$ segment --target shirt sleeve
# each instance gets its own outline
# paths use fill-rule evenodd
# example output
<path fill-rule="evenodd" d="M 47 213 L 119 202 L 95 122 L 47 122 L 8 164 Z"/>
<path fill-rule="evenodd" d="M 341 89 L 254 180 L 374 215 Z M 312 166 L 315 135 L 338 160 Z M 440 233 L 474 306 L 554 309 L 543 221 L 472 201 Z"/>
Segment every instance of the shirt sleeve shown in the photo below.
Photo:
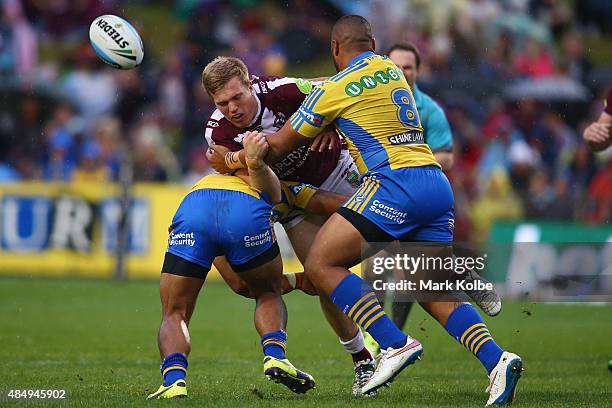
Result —
<path fill-rule="evenodd" d="M 607 114 L 612 115 L 612 89 L 611 87 L 608 91 L 606 99 L 604 102 L 605 109 L 604 110 Z"/>
<path fill-rule="evenodd" d="M 233 151 L 237 151 L 243 148 L 242 144 L 237 141 L 236 138 L 237 136 L 227 131 L 224 127 L 223 123 L 211 119 L 207 122 L 207 126 L 205 130 L 205 138 L 209 146 L 215 144 L 223 146 Z"/>
<path fill-rule="evenodd" d="M 426 142 L 432 151 L 449 150 L 452 148 L 453 141 L 452 140 L 452 133 L 447 119 L 441 107 L 436 103 L 433 100 L 431 105 L 429 105 L 429 110 L 426 123 L 422 124 L 425 130 Z"/>
<path fill-rule="evenodd" d="M 342 98 L 337 96 L 333 88 L 335 83 L 329 81 L 325 81 L 319 86 L 315 87 L 296 112 L 289 119 L 292 129 L 304 136 L 310 138 L 316 137 L 322 130 L 336 119 L 342 111 L 343 102 Z"/>
<path fill-rule="evenodd" d="M 303 101 L 313 89 L 313 83 L 305 79 L 299 78 L 282 78 L 281 80 L 286 81 L 280 86 L 279 86 L 273 91 L 277 98 L 277 102 L 280 106 L 277 107 L 280 111 L 287 112 L 288 116 L 298 110 Z"/>

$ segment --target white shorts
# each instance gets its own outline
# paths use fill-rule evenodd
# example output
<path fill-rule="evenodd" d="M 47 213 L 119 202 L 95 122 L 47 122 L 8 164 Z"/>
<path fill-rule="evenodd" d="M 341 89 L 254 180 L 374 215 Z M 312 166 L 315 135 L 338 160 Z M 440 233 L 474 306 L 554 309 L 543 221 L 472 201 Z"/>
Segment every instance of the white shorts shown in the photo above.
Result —
<path fill-rule="evenodd" d="M 342 149 L 337 165 L 328 177 L 324 181 L 319 188 L 323 190 L 345 195 L 352 195 L 359 185 L 360 176 L 357 167 L 349 153 L 348 150 Z M 303 214 L 298 216 L 283 224 L 285 230 L 289 229 L 300 223 L 305 218 L 307 214 Z"/>

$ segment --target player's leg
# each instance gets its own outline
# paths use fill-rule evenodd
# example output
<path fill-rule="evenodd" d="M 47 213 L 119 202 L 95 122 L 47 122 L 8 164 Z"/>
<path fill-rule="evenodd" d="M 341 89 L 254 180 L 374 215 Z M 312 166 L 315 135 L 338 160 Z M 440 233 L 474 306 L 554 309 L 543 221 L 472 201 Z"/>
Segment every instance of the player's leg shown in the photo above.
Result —
<path fill-rule="evenodd" d="M 286 229 L 286 231 L 296 254 L 301 263 L 305 264 L 308 253 L 312 245 L 314 238 L 325 221 L 324 217 L 314 216 L 308 216 L 296 225 Z M 328 297 L 321 296 L 319 297 L 322 310 L 327 320 L 338 336 L 341 342 L 348 343 L 360 333 L 358 326 L 335 306 Z M 355 355 L 359 362 L 364 357 L 371 357 Z M 308 280 L 304 285 L 312 285 Z"/>
<path fill-rule="evenodd" d="M 353 384 L 353 394 L 358 395 L 362 386 L 368 381 L 375 369 L 375 362 L 370 352 L 366 347 L 363 333 L 355 323 L 337 308 L 335 304 L 326 296 L 319 296 L 320 305 L 326 319 L 338 337 L 341 345 L 350 354 L 354 364 L 355 374 Z M 309 215 L 299 222 L 289 226 L 285 225 L 285 229 L 300 263 L 305 264 L 307 255 L 313 241 L 325 218 L 318 216 Z M 312 286 L 308 279 L 304 279 L 304 286 Z"/>
<path fill-rule="evenodd" d="M 385 302 L 387 294 L 385 290 L 376 290 L 374 283 L 377 280 L 382 280 L 387 283 L 387 275 L 382 276 L 374 273 L 373 259 L 378 256 L 382 256 L 386 253 L 384 250 L 362 261 L 361 274 L 362 278 L 369 286 L 373 287 L 381 308 L 385 309 Z M 369 352 L 374 356 L 378 355 L 380 351 L 380 346 L 367 331 L 364 335 L 364 343 Z"/>
<path fill-rule="evenodd" d="M 228 286 L 237 294 L 249 298 L 253 298 L 246 283 L 233 269 L 224 256 L 219 256 L 215 258 L 213 263 L 219 273 Z M 290 292 L 297 288 L 301 288 L 303 277 L 303 273 L 288 273 L 281 276 L 281 293 L 285 294 Z"/>
<path fill-rule="evenodd" d="M 285 347 L 287 336 L 285 331 L 287 318 L 286 308 L 281 296 L 282 284 L 282 263 L 271 220 L 271 204 L 262 199 L 244 195 L 219 193 L 226 196 L 223 200 L 225 216 L 223 222 L 216 235 L 216 241 L 221 247 L 231 267 L 247 285 L 250 293 L 255 299 L 256 304 L 254 316 L 255 326 L 260 336 L 264 358 L 264 372 L 267 377 L 286 386 L 296 393 L 302 393 L 314 387 L 314 379 L 306 373 L 296 369 L 285 357 Z"/>
<path fill-rule="evenodd" d="M 246 269 L 240 270 L 240 276 L 246 284 L 252 296 L 256 301 L 254 320 L 256 329 L 261 336 L 271 332 L 282 332 L 286 331 L 287 315 L 286 307 L 282 299 L 281 294 L 282 261 L 277 249 L 272 249 L 277 254 L 269 262 Z M 284 358 L 284 351 L 281 357 Z"/>
<path fill-rule="evenodd" d="M 160 295 L 162 306 L 162 320 L 158 337 L 158 345 L 162 359 L 161 370 L 164 381 L 156 393 L 149 395 L 149 399 L 181 397 L 187 395 L 185 378 L 188 366 L 187 356 L 191 348 L 189 338 L 188 325 L 195 306 L 196 298 L 209 271 L 216 249 L 207 232 L 209 216 L 202 209 L 202 202 L 211 202 L 205 190 L 198 190 L 190 193 L 184 198 L 175 214 L 169 233 L 168 249 L 165 256 L 160 283 Z"/>
<path fill-rule="evenodd" d="M 334 213 L 319 231 L 307 258 L 305 267 L 307 276 L 321 295 L 328 295 L 335 305 L 375 338 L 383 350 L 376 371 L 368 383 L 361 390 L 365 393 L 371 393 L 392 381 L 395 376 L 419 357 L 422 352 L 422 348 L 419 342 L 407 336 L 396 327 L 381 308 L 372 289 L 357 275 L 350 273 L 349 268 L 361 261 L 364 248 L 366 252 L 365 257 L 381 248 L 371 248 L 359 231 L 372 228 L 379 233 L 375 225 L 357 215 L 350 222 L 342 215 Z M 373 237 L 369 242 L 381 242 L 382 238 Z M 360 224 L 360 230 L 353 225 Z"/>
<path fill-rule="evenodd" d="M 171 253 L 166 253 L 160 281 L 160 296 L 162 307 L 162 320 L 158 335 L 158 344 L 160 355 L 162 359 L 161 370 L 163 378 L 163 383 L 155 393 L 149 395 L 148 399 L 183 397 L 187 395 L 185 378 L 187 373 L 188 365 L 187 358 L 191 350 L 191 346 L 188 326 L 195 307 L 197 298 L 209 269 L 191 262 Z"/>
<path fill-rule="evenodd" d="M 163 272 L 161 277 L 160 284 L 160 296 L 162 307 L 162 321 L 160 327 L 158 338 L 158 343 L 160 354 L 162 359 L 174 352 L 178 352 L 187 356 L 191 350 L 190 338 L 188 332 L 188 326 L 195 307 L 197 297 L 204 282 L 203 278 L 175 275 Z M 167 256 L 174 256 L 170 254 Z"/>
<path fill-rule="evenodd" d="M 523 370 L 523 364 L 521 358 L 517 355 L 506 351 L 498 346 L 485 323 L 476 309 L 470 304 L 457 301 L 449 302 L 425 302 L 420 305 L 433 317 L 438 321 L 453 338 L 470 351 L 481 363 L 489 375 L 490 383 L 487 389 L 489 393 L 488 405 L 503 405 L 512 402 L 518 381 Z"/>
<path fill-rule="evenodd" d="M 264 356 L 264 375 L 270 380 L 283 384 L 296 393 L 304 393 L 315 387 L 315 381 L 309 374 L 294 367 L 287 358 L 285 354 L 287 338 L 286 330 L 287 318 L 287 310 L 281 294 L 282 279 L 282 262 L 278 246 L 275 241 L 268 249 L 244 263 L 231 265 L 245 282 L 256 303 L 254 318 L 255 326 L 261 338 L 262 349 Z M 229 259 L 233 259 L 230 254 Z"/>

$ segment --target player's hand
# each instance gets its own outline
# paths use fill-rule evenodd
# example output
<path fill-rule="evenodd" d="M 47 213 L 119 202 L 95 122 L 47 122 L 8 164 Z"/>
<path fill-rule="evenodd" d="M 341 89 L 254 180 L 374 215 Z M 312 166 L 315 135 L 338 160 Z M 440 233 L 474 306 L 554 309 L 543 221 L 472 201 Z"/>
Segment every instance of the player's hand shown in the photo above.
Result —
<path fill-rule="evenodd" d="M 315 138 L 313 142 L 311 143 L 310 148 L 312 151 L 316 151 L 323 152 L 325 149 L 332 150 L 339 137 L 334 128 L 329 127 L 331 128 L 327 128 Z"/>
<path fill-rule="evenodd" d="M 584 137 L 585 141 L 589 142 L 598 143 L 602 143 L 606 141 L 610 138 L 610 124 L 607 124 L 595 122 L 590 125 L 585 129 L 584 133 Z"/>
<path fill-rule="evenodd" d="M 611 124 L 607 123 L 595 122 L 590 125 L 586 128 L 584 132 L 583 137 L 585 141 L 588 145 L 591 150 L 596 151 L 603 151 L 612 144 L 612 131 Z"/>
<path fill-rule="evenodd" d="M 585 141 L 593 150 L 598 151 L 603 150 L 609 146 L 612 141 L 612 136 L 611 125 L 607 123 L 603 123 L 595 122 L 588 126 L 585 130 L 583 136 Z"/>
<path fill-rule="evenodd" d="M 222 174 L 233 172 L 226 164 L 224 155 L 231 150 L 221 145 L 213 144 L 209 146 L 206 152 L 206 156 L 210 163 L 213 168 L 218 172 Z"/>
<path fill-rule="evenodd" d="M 243 144 L 246 152 L 246 160 L 248 168 L 259 168 L 265 164 L 263 160 L 267 153 L 269 146 L 264 135 L 258 132 L 247 132 L 247 133 L 243 140 Z"/>

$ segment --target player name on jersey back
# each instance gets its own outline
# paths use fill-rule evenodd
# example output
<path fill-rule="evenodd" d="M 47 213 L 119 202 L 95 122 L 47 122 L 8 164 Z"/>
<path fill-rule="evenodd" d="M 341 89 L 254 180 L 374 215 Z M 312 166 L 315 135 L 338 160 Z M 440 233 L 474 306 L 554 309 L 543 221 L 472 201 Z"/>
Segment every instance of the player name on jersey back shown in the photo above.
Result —
<path fill-rule="evenodd" d="M 416 144 L 424 144 L 425 142 L 424 136 L 423 132 L 417 131 L 407 132 L 396 135 L 390 136 L 388 138 L 389 143 L 393 145 Z"/>

